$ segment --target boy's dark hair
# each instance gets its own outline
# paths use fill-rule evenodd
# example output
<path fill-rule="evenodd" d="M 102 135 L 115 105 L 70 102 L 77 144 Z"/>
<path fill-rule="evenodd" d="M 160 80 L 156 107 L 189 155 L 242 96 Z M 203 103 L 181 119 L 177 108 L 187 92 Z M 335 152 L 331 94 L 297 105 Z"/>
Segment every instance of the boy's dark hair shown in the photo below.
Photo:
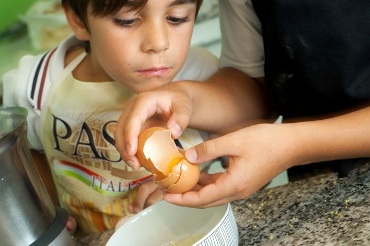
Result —
<path fill-rule="evenodd" d="M 92 14 L 99 17 L 111 16 L 115 14 L 123 7 L 129 7 L 133 10 L 139 10 L 144 7 L 148 0 L 62 0 L 62 6 L 65 8 L 71 8 L 77 15 L 84 24 L 87 29 L 89 28 L 87 20 L 87 9 L 90 4 L 92 9 Z M 204 0 L 184 0 L 192 3 L 196 2 L 197 6 L 196 14 L 197 14 L 201 5 Z"/>

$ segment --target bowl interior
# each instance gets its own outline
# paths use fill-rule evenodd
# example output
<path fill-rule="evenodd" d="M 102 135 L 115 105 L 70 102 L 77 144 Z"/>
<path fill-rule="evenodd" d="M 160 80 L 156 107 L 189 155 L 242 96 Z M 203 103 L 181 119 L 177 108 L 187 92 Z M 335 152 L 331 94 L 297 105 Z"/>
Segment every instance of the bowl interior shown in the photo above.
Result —
<path fill-rule="evenodd" d="M 161 201 L 137 214 L 120 227 L 112 236 L 108 241 L 107 246 L 129 245 L 158 245 L 162 246 L 167 245 L 191 245 L 197 242 L 213 230 L 217 226 L 228 211 L 228 204 L 217 207 L 202 209 L 190 208 L 177 206 L 164 201 Z"/>

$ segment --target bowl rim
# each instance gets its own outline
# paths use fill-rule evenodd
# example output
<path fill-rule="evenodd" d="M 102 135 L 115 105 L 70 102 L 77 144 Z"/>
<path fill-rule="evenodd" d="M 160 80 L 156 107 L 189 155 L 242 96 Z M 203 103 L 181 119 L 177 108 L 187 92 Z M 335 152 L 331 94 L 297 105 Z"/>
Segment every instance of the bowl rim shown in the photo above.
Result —
<path fill-rule="evenodd" d="M 132 223 L 142 216 L 142 214 L 147 212 L 153 210 L 153 206 L 164 206 L 161 204 L 165 204 L 172 205 L 187 208 L 193 209 L 194 208 L 183 206 L 182 206 L 168 202 L 164 200 L 161 201 L 155 204 L 144 209 L 138 213 L 130 216 L 130 218 L 113 233 L 107 242 L 106 246 L 113 246 L 112 241 L 114 236 L 120 229 L 125 227 Z M 191 245 L 194 246 L 201 244 L 204 241 L 213 233 L 218 229 L 228 215 L 232 215 L 232 218 L 234 218 L 232 209 L 230 203 L 228 203 L 221 205 L 212 207 L 208 207 L 211 208 L 224 207 L 222 216 L 219 220 L 208 233 Z M 234 222 L 236 223 L 235 219 Z"/>
<path fill-rule="evenodd" d="M 220 205 L 214 207 L 222 207 L 226 205 L 226 209 L 222 217 L 219 221 L 213 228 L 213 229 L 209 231 L 209 232 L 196 242 L 193 244 L 192 245 L 192 246 L 197 245 L 201 243 L 205 240 L 213 233 L 218 229 L 225 219 L 229 214 L 233 214 L 233 213 L 230 202 L 226 204 Z"/>

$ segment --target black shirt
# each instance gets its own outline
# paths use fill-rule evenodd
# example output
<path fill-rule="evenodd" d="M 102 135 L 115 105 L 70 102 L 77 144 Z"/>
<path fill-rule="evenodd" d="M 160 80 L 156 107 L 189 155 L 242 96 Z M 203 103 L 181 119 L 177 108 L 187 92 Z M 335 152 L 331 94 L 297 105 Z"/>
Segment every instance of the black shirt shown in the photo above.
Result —
<path fill-rule="evenodd" d="M 365 102 L 370 99 L 370 0 L 252 0 L 256 12 L 261 22 L 264 41 L 265 55 L 265 77 L 267 85 L 271 94 L 272 102 L 277 112 L 285 117 L 309 116 L 336 111 Z"/>

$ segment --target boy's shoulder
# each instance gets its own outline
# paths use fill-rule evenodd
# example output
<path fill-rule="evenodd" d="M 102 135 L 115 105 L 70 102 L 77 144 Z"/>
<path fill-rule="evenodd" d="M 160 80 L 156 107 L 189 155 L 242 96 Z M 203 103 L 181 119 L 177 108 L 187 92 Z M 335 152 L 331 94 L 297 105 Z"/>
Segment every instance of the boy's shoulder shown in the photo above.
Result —
<path fill-rule="evenodd" d="M 6 72 L 3 77 L 4 91 L 7 91 L 6 97 L 10 98 L 11 97 L 27 97 L 36 108 L 36 98 L 39 97 L 38 93 L 48 89 L 57 76 L 64 70 L 64 58 L 67 50 L 74 46 L 81 45 L 81 41 L 78 40 L 73 36 L 66 39 L 57 47 L 42 54 L 34 55 L 27 55 L 21 58 L 16 69 Z M 4 106 L 8 103 L 8 99 L 4 98 Z M 12 104 L 10 99 L 10 104 Z"/>
<path fill-rule="evenodd" d="M 27 55 L 21 58 L 17 68 L 7 72 L 2 76 L 3 88 L 3 107 L 23 107 L 27 109 L 28 113 L 27 121 L 28 125 L 28 138 L 32 140 L 32 148 L 38 149 L 42 149 L 41 141 L 39 138 L 39 126 L 41 104 L 51 86 L 52 81 L 62 73 L 64 69 L 64 58 L 68 49 L 76 45 L 81 45 L 81 41 L 79 41 L 74 37 L 69 37 L 62 42 L 57 48 L 35 56 Z"/>

